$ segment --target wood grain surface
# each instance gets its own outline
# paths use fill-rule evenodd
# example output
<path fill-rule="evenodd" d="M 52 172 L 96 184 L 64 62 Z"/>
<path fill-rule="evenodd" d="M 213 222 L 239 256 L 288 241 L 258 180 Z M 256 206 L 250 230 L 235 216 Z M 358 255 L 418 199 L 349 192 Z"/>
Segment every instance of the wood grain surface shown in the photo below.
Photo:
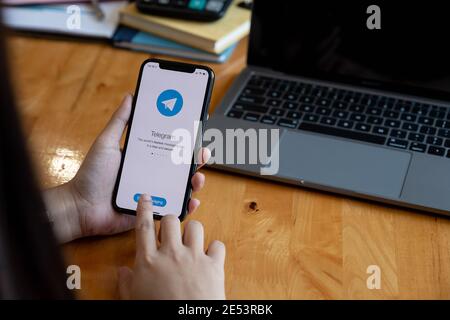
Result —
<path fill-rule="evenodd" d="M 226 276 L 227 298 L 237 299 L 450 299 L 450 219 L 343 197 L 225 173 L 204 168 L 207 179 L 206 187 L 197 196 L 203 203 L 193 218 L 204 223 L 206 242 L 217 238 L 227 245 Z M 16 93 L 30 149 L 43 189 L 67 182 L 74 176 L 91 144 L 118 105 L 125 93 L 134 91 L 139 65 L 150 55 L 113 48 L 104 43 L 45 39 L 13 34 L 9 40 L 10 60 Z M 132 266 L 134 257 L 134 231 L 120 235 L 76 241 L 63 246 L 67 263 L 80 265 L 82 273 L 82 288 L 77 295 L 84 299 L 104 299 L 117 298 L 117 268 L 122 265 Z M 234 79 L 246 63 L 246 40 L 240 44 L 229 62 L 222 65 L 210 64 L 217 75 L 211 109 L 219 102 Z M 366 272 L 368 265 L 378 265 L 381 271 L 381 289 L 367 289 L 366 281 L 369 276 Z"/>

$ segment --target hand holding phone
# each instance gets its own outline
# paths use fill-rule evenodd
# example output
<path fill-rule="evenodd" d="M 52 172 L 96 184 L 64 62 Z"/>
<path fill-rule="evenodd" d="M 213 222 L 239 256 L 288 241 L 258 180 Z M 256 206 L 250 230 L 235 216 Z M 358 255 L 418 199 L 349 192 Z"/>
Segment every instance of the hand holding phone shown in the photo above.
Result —
<path fill-rule="evenodd" d="M 122 160 L 116 183 L 113 199 L 113 205 L 117 211 L 134 215 L 141 193 L 151 194 L 156 219 L 166 215 L 176 215 L 182 220 L 186 214 L 191 191 L 190 179 L 197 168 L 194 159 L 194 144 L 198 137 L 203 131 L 203 122 L 206 118 L 214 77 L 212 70 L 204 66 L 185 64 L 160 60 L 152 59 L 144 62 L 141 68 L 129 123 Z M 180 130 L 187 133 L 192 138 L 190 148 L 179 144 L 180 137 L 174 133 Z M 182 152 L 188 160 L 181 163 L 174 163 L 172 152 Z"/>

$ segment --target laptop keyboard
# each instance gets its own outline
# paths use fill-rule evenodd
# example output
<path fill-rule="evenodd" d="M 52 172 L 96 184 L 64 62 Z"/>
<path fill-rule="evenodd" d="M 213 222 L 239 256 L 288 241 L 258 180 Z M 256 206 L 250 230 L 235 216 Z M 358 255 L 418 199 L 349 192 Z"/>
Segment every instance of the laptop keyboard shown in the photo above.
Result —
<path fill-rule="evenodd" d="M 450 158 L 450 110 L 446 107 L 420 103 L 409 100 L 403 100 L 381 95 L 366 94 L 360 92 L 273 78 L 255 75 L 250 78 L 245 87 L 231 109 L 227 112 L 227 116 L 235 118 L 293 129 L 297 129 L 377 144 L 416 152 L 427 153 L 432 155 Z"/>

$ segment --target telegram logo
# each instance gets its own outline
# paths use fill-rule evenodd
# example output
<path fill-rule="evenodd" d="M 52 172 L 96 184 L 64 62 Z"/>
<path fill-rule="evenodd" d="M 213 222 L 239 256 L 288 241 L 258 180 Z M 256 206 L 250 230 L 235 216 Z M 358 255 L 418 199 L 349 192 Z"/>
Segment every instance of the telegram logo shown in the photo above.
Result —
<path fill-rule="evenodd" d="M 180 112 L 182 108 L 183 104 L 183 99 L 180 93 L 174 89 L 170 89 L 162 92 L 157 99 L 157 107 L 159 112 L 166 117 L 170 117 L 174 116 Z"/>

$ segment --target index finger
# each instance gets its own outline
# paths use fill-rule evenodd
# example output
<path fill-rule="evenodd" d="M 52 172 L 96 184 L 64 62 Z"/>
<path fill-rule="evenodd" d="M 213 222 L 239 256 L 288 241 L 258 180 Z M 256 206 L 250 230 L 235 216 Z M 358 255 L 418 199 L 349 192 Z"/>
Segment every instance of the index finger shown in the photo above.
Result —
<path fill-rule="evenodd" d="M 147 194 L 143 194 L 139 198 L 136 215 L 137 215 L 136 224 L 136 257 L 145 257 L 147 258 L 155 254 L 157 250 L 157 245 L 155 231 L 155 226 L 153 216 L 153 209 L 151 197 Z"/>

